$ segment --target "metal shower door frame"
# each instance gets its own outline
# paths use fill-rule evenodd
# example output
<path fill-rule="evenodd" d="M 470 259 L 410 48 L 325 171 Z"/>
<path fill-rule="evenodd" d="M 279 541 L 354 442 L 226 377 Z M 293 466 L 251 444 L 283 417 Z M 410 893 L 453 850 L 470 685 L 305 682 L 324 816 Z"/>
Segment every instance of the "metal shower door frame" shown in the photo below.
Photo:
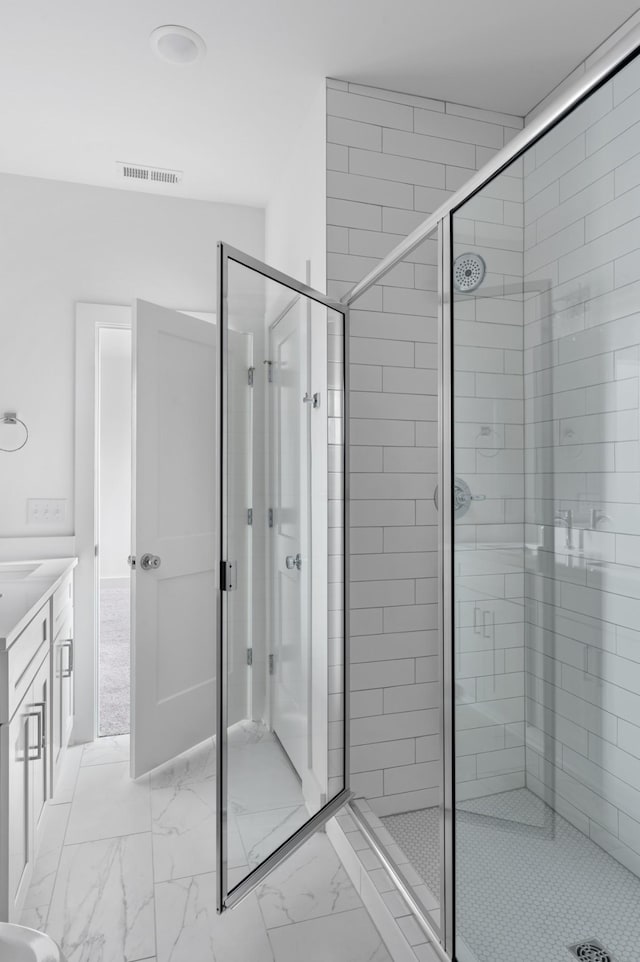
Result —
<path fill-rule="evenodd" d="M 440 352 L 438 369 L 439 419 L 438 481 L 441 494 L 438 516 L 439 550 L 442 569 L 440 578 L 439 611 L 441 628 L 443 689 L 442 698 L 443 765 L 443 824 L 442 884 L 443 950 L 449 958 L 455 959 L 455 695 L 454 672 L 454 538 L 455 534 L 454 485 L 455 472 L 454 467 L 453 404 L 453 214 L 449 213 L 439 224 L 440 308 Z"/>
<path fill-rule="evenodd" d="M 347 456 L 349 441 L 349 308 L 255 258 L 223 242 L 219 242 L 217 249 L 218 286 L 217 295 L 218 337 L 218 389 L 219 409 L 217 426 L 219 461 L 219 491 L 217 501 L 219 576 L 216 612 L 216 850 L 216 906 L 218 914 L 234 906 L 250 893 L 271 871 L 284 861 L 351 800 L 350 782 L 349 639 L 348 631 L 349 587 L 347 560 L 349 556 L 349 479 Z M 228 793 L 227 675 L 226 598 L 228 590 L 226 583 L 229 561 L 227 554 L 228 532 L 228 434 L 227 430 L 228 392 L 228 266 L 230 260 L 309 299 L 326 307 L 342 317 L 343 351 L 343 377 L 341 386 L 343 397 L 343 450 L 342 454 L 344 543 L 343 548 L 344 575 L 343 580 L 343 719 L 342 734 L 343 744 L 342 789 L 300 828 L 236 885 L 229 889 L 227 845 Z"/>

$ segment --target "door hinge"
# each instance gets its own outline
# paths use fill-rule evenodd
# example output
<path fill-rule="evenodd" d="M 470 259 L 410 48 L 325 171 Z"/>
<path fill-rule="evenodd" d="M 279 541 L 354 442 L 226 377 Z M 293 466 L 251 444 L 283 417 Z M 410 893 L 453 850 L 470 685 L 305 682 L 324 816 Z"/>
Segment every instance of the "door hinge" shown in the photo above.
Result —
<path fill-rule="evenodd" d="M 254 381 L 255 367 L 252 366 L 248 368 L 248 385 L 251 387 L 255 386 L 254 385 Z"/>
<path fill-rule="evenodd" d="M 274 512 L 272 508 L 268 508 L 268 524 L 269 528 L 273 528 L 274 524 Z"/>
<path fill-rule="evenodd" d="M 232 561 L 220 561 L 220 590 L 225 591 L 230 591 L 236 589 L 236 562 Z"/>
<path fill-rule="evenodd" d="M 130 568 L 135 569 L 136 567 L 136 556 L 134 555 L 129 555 L 127 559 L 127 562 Z"/>
<path fill-rule="evenodd" d="M 269 383 L 272 383 L 273 379 L 272 364 L 272 360 L 266 360 L 263 362 L 267 367 L 267 378 Z"/>
<path fill-rule="evenodd" d="M 269 653 L 268 662 L 269 675 L 273 675 L 274 673 L 274 655 Z"/>
<path fill-rule="evenodd" d="M 247 512 L 247 523 L 249 526 L 253 525 L 253 509 L 248 507 Z"/>
<path fill-rule="evenodd" d="M 94 556 L 97 557 L 99 556 L 99 546 L 100 545 L 96 544 L 94 546 Z"/>
<path fill-rule="evenodd" d="M 247 648 L 246 653 L 246 662 L 248 666 L 252 666 L 253 662 L 253 652 L 252 648 Z"/>

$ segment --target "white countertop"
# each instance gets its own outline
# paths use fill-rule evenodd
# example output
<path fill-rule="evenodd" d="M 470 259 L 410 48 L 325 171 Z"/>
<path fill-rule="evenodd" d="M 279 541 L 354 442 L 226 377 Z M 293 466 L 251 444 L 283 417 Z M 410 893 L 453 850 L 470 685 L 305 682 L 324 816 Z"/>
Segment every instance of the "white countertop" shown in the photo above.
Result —
<path fill-rule="evenodd" d="M 67 558 L 0 563 L 0 650 L 6 650 L 47 600 L 77 563 L 77 558 Z"/>

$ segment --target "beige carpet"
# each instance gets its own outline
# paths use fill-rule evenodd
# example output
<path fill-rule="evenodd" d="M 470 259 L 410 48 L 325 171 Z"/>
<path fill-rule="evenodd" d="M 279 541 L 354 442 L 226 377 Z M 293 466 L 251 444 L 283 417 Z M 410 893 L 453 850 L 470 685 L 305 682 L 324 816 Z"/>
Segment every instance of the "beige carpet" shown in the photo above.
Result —
<path fill-rule="evenodd" d="M 99 736 L 123 734 L 130 732 L 130 635 L 129 584 L 118 579 L 113 582 L 108 579 L 101 581 L 100 591 L 99 678 L 99 717 L 98 732 Z"/>

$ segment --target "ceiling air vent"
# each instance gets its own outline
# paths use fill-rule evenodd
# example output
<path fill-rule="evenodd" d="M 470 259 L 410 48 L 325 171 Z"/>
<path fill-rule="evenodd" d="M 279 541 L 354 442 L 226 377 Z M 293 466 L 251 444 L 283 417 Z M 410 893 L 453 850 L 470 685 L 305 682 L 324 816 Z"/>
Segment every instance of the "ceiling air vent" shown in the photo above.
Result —
<path fill-rule="evenodd" d="M 173 185 L 181 183 L 183 174 L 182 171 L 173 170 L 136 164 L 118 162 L 117 165 L 120 179 L 135 182 L 145 182 L 155 184 L 160 184 Z"/>

